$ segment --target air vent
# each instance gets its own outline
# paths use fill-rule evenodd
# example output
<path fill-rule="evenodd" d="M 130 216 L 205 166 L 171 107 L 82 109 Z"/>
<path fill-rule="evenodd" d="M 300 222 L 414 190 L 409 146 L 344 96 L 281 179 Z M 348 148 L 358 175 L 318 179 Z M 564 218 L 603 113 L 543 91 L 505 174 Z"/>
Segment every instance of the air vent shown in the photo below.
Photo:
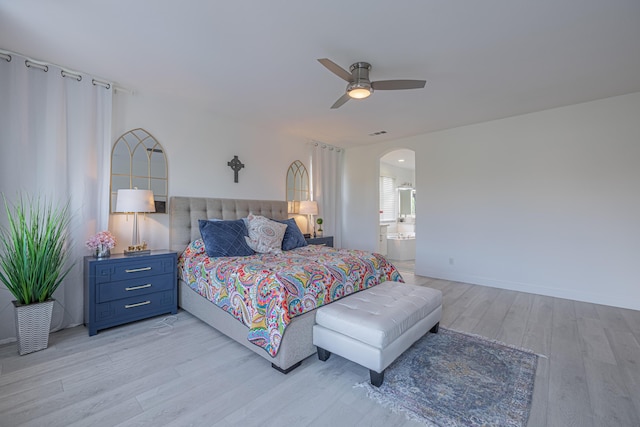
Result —
<path fill-rule="evenodd" d="M 382 135 L 387 133 L 387 131 L 383 130 L 381 131 L 379 131 L 369 134 L 369 136 L 377 136 Z"/>

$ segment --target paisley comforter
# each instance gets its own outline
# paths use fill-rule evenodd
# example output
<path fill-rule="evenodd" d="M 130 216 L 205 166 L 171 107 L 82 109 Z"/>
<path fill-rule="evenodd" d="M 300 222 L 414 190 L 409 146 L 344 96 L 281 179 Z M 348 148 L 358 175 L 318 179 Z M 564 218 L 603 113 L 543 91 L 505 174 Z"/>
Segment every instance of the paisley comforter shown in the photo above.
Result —
<path fill-rule="evenodd" d="M 276 355 L 284 332 L 292 318 L 352 293 L 374 286 L 385 281 L 404 281 L 398 271 L 382 255 L 357 250 L 337 249 L 324 246 L 309 245 L 279 254 L 259 254 L 243 257 L 225 257 L 211 258 L 207 256 L 202 240 L 198 239 L 190 244 L 179 259 L 178 266 L 181 278 L 195 291 L 235 317 L 249 327 L 248 340 L 261 347 L 272 356 Z"/>

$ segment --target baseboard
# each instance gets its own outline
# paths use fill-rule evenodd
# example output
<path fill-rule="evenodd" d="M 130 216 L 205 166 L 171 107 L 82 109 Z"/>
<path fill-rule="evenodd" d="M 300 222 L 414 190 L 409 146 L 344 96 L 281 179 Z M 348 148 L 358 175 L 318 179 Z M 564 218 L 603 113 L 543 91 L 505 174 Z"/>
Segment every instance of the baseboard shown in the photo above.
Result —
<path fill-rule="evenodd" d="M 415 273 L 424 276 L 439 279 L 466 283 L 535 294 L 610 306 L 635 310 L 640 310 L 640 302 L 626 296 L 622 295 L 603 294 L 572 289 L 566 289 L 539 285 L 535 284 L 509 281 L 479 276 L 448 272 L 438 271 L 423 271 Z"/>
<path fill-rule="evenodd" d="M 16 342 L 17 340 L 17 338 L 15 337 L 12 337 L 8 338 L 0 340 L 0 345 L 8 344 L 9 343 Z"/>

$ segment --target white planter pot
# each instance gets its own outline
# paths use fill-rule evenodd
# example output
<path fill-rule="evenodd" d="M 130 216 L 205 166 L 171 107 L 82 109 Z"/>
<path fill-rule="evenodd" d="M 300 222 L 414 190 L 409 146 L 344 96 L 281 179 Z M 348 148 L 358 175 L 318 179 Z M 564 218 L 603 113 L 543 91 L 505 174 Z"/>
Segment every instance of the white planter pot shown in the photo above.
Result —
<path fill-rule="evenodd" d="M 15 320 L 19 354 L 22 355 L 48 348 L 48 343 L 54 300 L 51 299 L 42 303 L 23 305 L 19 305 L 17 301 L 13 301 L 15 309 Z"/>

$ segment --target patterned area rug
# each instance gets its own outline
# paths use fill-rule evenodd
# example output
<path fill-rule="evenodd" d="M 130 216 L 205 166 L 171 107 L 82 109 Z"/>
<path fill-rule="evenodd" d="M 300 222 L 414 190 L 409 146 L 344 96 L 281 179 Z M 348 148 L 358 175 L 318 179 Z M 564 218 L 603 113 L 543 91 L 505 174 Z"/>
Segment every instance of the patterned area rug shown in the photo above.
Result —
<path fill-rule="evenodd" d="M 404 412 L 409 418 L 423 422 L 430 426 L 444 427 L 457 426 L 526 426 L 532 399 L 537 361 L 537 356 L 531 352 L 479 337 L 441 328 L 437 334 L 428 333 L 417 342 L 386 369 L 384 382 L 380 388 L 373 387 L 368 381 L 356 386 L 367 388 L 369 396 L 395 411 Z"/>

